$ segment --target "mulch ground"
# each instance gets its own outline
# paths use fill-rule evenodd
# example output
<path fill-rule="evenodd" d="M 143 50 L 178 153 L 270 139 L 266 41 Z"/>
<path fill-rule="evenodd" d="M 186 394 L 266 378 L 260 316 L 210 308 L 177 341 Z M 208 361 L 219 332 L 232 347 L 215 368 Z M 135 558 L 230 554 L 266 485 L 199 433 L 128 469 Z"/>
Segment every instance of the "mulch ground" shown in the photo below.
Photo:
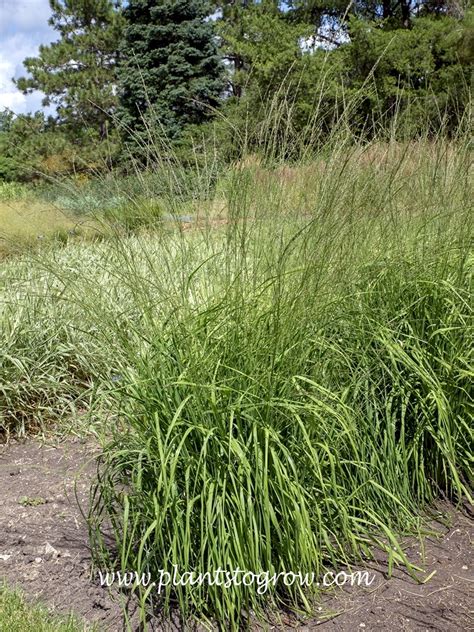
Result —
<path fill-rule="evenodd" d="M 47 445 L 35 440 L 0 447 L 0 580 L 4 578 L 10 587 L 19 586 L 30 599 L 38 599 L 61 612 L 73 611 L 85 620 L 96 623 L 101 631 L 119 631 L 123 629 L 122 611 L 118 594 L 101 587 L 92 575 L 87 526 L 79 507 L 86 508 L 95 470 L 94 457 L 98 452 L 91 444 L 76 439 L 64 441 L 57 445 Z M 446 504 L 442 508 L 451 515 L 451 528 L 436 525 L 441 537 L 426 537 L 423 552 L 418 541 L 405 549 L 409 559 L 425 570 L 425 578 L 435 571 L 434 575 L 424 584 L 419 584 L 401 569 L 396 569 L 391 579 L 387 578 L 387 567 L 382 557 L 365 568 L 376 575 L 370 588 L 340 588 L 325 594 L 313 620 L 302 622 L 282 615 L 281 623 L 272 628 L 282 630 L 297 627 L 302 630 L 368 631 L 414 631 L 435 630 L 441 632 L 474 630 L 474 555 L 473 550 L 474 526 L 467 507 L 463 512 L 453 510 Z"/>

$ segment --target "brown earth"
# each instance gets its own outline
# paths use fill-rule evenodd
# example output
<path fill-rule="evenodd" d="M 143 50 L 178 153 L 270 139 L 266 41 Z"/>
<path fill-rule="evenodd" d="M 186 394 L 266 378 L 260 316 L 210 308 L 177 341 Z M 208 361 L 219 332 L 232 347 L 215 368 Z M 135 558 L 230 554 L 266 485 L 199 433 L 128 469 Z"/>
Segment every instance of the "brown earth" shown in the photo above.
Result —
<path fill-rule="evenodd" d="M 42 444 L 35 440 L 0 447 L 0 579 L 5 579 L 9 586 L 19 586 L 29 598 L 41 600 L 59 612 L 75 612 L 86 621 L 96 622 L 100 631 L 118 631 L 123 629 L 119 594 L 100 587 L 97 579 L 92 578 L 87 526 L 78 504 L 87 508 L 89 490 L 95 472 L 94 457 L 98 450 L 90 443 L 75 439 L 55 445 Z M 474 630 L 474 563 L 473 550 L 474 526 L 467 507 L 460 513 L 446 504 L 441 507 L 451 518 L 450 529 L 437 523 L 436 527 L 442 537 L 427 536 L 423 552 L 418 541 L 413 541 L 406 549 L 408 558 L 423 569 L 426 577 L 433 575 L 425 584 L 419 584 L 402 569 L 395 570 L 391 579 L 387 578 L 387 566 L 382 556 L 376 561 L 366 565 L 366 569 L 375 574 L 375 579 L 369 588 L 339 588 L 325 594 L 312 620 L 300 621 L 281 614 L 280 623 L 269 626 L 274 629 L 286 630 L 297 627 L 301 631 L 315 629 L 345 631 L 417 631 L 432 630 L 443 632 Z"/>

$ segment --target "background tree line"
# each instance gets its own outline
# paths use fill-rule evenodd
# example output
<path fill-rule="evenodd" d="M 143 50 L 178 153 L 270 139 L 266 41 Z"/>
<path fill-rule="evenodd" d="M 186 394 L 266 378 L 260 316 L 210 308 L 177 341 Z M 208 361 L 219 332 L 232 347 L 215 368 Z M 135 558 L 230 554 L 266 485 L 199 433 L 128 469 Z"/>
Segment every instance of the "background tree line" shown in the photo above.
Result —
<path fill-rule="evenodd" d="M 455 131 L 470 105 L 474 66 L 474 10 L 469 0 L 354 0 L 348 4 L 348 0 L 215 0 L 50 0 L 52 14 L 49 21 L 58 34 L 58 40 L 40 47 L 38 56 L 25 59 L 26 76 L 16 81 L 18 89 L 26 93 L 40 89 L 45 95 L 43 106 L 55 106 L 55 115 L 46 116 L 43 112 L 17 116 L 7 111 L 0 113 L 0 180 L 29 179 L 40 173 L 57 176 L 116 167 L 127 170 L 132 162 L 145 166 L 153 160 L 149 147 L 165 151 L 168 143 L 183 161 L 192 160 L 191 142 L 217 140 L 222 159 L 236 158 L 243 145 L 251 148 L 261 142 L 263 129 L 270 124 L 275 138 L 292 136 L 296 149 L 302 141 L 314 144 L 342 120 L 358 134 L 370 136 L 396 124 L 397 133 L 409 138 L 443 124 L 448 133 Z M 273 113 L 269 118 L 269 102 Z"/>

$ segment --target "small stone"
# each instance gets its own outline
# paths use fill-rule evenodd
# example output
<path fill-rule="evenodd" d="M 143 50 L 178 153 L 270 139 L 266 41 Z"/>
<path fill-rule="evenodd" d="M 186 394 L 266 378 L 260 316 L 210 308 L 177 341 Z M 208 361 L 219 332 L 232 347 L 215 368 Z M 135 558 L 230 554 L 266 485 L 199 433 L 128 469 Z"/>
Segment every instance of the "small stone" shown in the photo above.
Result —
<path fill-rule="evenodd" d="M 11 556 L 11 554 L 0 554 L 0 560 L 5 561 L 7 561 Z"/>
<path fill-rule="evenodd" d="M 41 557 L 36 557 L 34 560 L 34 562 L 39 564 L 40 563 L 43 561 Z"/>
<path fill-rule="evenodd" d="M 45 546 L 42 551 L 45 555 L 49 555 L 53 557 L 54 558 L 56 558 L 60 556 L 60 552 L 47 542 Z"/>
<path fill-rule="evenodd" d="M 467 565 L 463 565 L 462 568 L 462 570 L 468 570 L 468 566 Z"/>
<path fill-rule="evenodd" d="M 361 628 L 365 628 L 366 626 L 366 624 L 364 623 L 360 623 L 359 626 Z"/>

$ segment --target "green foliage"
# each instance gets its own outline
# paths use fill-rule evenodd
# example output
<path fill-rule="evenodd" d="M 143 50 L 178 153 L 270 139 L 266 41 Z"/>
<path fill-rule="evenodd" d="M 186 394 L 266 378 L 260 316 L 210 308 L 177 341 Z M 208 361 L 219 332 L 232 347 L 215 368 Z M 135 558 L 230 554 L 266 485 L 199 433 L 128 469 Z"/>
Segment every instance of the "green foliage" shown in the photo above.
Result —
<path fill-rule="evenodd" d="M 44 606 L 40 604 L 32 604 L 27 602 L 22 594 L 7 588 L 4 584 L 0 584 L 0 632 L 95 632 L 97 627 L 81 624 L 72 616 L 66 617 L 53 614 Z"/>
<path fill-rule="evenodd" d="M 0 133 L 0 148 L 2 152 L 2 164 L 6 165 L 4 179 L 33 180 L 43 177 L 55 177 L 67 174 L 77 170 L 81 171 L 88 163 L 87 147 L 77 147 L 71 140 L 64 127 L 59 124 L 51 117 L 46 118 L 42 112 L 38 112 L 33 115 L 20 115 L 12 119 L 8 132 Z"/>
<path fill-rule="evenodd" d="M 388 133 L 411 139 L 426 129 L 437 130 L 440 124 L 454 136 L 470 107 L 474 73 L 473 48 L 473 10 L 460 3 L 422 1 L 415 7 L 406 1 L 358 2 L 348 8 L 343 0 L 233 1 L 132 0 L 124 6 L 111 0 L 50 0 L 53 11 L 51 23 L 61 36 L 57 42 L 41 47 L 39 57 L 24 60 L 31 76 L 17 81 L 23 91 L 41 89 L 46 95 L 45 103 L 58 106 L 58 120 L 42 120 L 40 115 L 0 121 L 0 178 L 5 180 L 24 179 L 34 172 L 55 177 L 83 171 L 103 173 L 115 166 L 130 174 L 144 165 L 152 170 L 164 154 L 186 165 L 204 164 L 208 151 L 199 149 L 214 143 L 218 162 L 227 162 L 256 149 L 281 146 L 280 157 L 294 159 L 303 148 L 316 150 L 340 127 L 341 117 L 356 137 L 379 135 L 381 125 Z M 217 7 L 216 21 L 208 19 Z"/>
<path fill-rule="evenodd" d="M 405 127 L 405 134 L 412 136 L 429 127 L 437 129 L 442 122 L 451 132 L 456 128 L 470 102 L 474 66 L 472 59 L 462 58 L 462 52 L 465 40 L 473 35 L 469 21 L 458 21 L 450 17 L 442 17 L 434 20 L 427 17 L 412 20 L 413 29 L 385 30 L 378 28 L 376 23 L 368 23 L 360 20 L 351 22 L 351 44 L 347 48 L 346 67 L 351 69 L 352 77 L 350 92 L 356 91 L 361 102 L 356 115 L 363 126 L 377 112 L 384 113 L 388 121 L 403 117 L 399 123 Z"/>
<path fill-rule="evenodd" d="M 104 431 L 105 443 L 98 484 L 93 494 L 89 525 L 98 565 L 155 574 L 175 563 L 184 572 L 240 567 L 254 572 L 299 570 L 318 573 L 368 555 L 370 543 L 386 548 L 390 565 L 408 563 L 396 537 L 418 527 L 418 512 L 441 492 L 457 501 L 472 486 L 472 349 L 474 332 L 472 306 L 472 199 L 471 156 L 465 139 L 355 145 L 349 133 L 314 162 L 269 169 L 250 157 L 222 177 L 214 199 L 199 202 L 200 219 L 190 231 L 161 230 L 89 244 L 74 244 L 8 262 L 0 269 L 1 307 L 0 410 L 4 431 L 24 433 L 78 408 L 114 416 Z M 177 604 L 183 618 L 195 614 L 237 629 L 252 609 L 260 616 L 271 603 L 309 609 L 311 594 L 289 587 L 260 598 L 254 589 L 189 586 L 166 592 L 158 604 L 140 593 L 143 621 L 154 604 L 162 611 Z M 107 543 L 100 538 L 107 523 Z"/>
<path fill-rule="evenodd" d="M 14 114 L 6 109 L 0 112 L 0 183 L 3 181 L 11 181 L 17 179 L 19 174 L 19 168 L 13 156 L 13 151 L 9 151 L 9 135 L 13 126 Z"/>
<path fill-rule="evenodd" d="M 46 95 L 43 101 L 43 106 L 57 105 L 58 119 L 76 132 L 85 126 L 95 130 L 100 138 L 106 137 L 108 120 L 115 107 L 117 100 L 114 90 L 117 49 L 123 25 L 118 1 L 109 0 L 49 0 L 53 13 L 48 23 L 59 33 L 60 37 L 58 41 L 40 47 L 39 56 L 27 58 L 24 62 L 25 68 L 31 76 L 17 80 L 18 88 L 25 93 L 40 89 Z"/>
<path fill-rule="evenodd" d="M 201 123 L 212 117 L 214 108 L 218 105 L 222 87 L 222 68 L 219 56 L 212 22 L 206 20 L 210 11 L 209 4 L 202 0 L 162 0 L 156 1 L 130 0 L 124 12 L 127 23 L 121 48 L 122 56 L 119 76 L 121 108 L 120 121 L 126 140 L 133 140 L 139 146 L 149 145 L 150 135 L 157 132 L 171 139 L 177 139 L 187 125 Z"/>
<path fill-rule="evenodd" d="M 240 289 L 180 316 L 177 323 L 152 326 L 150 348 L 123 377 L 124 424 L 105 448 L 104 463 L 90 519 L 95 528 L 112 521 L 117 558 L 103 548 L 97 559 L 99 565 L 158 576 L 161 569 L 203 573 L 221 568 L 276 573 L 292 570 L 317 574 L 364 555 L 369 544 L 383 545 L 378 530 L 388 537 L 387 554 L 400 563 L 406 563 L 395 533 L 414 528 L 416 511 L 436 496 L 439 488 L 456 497 L 468 490 L 469 465 L 473 435 L 469 419 L 473 410 L 464 391 L 474 376 L 467 360 L 473 340 L 472 321 L 468 330 L 464 329 L 470 270 L 454 258 L 442 274 L 444 263 L 430 259 L 428 270 L 413 260 L 403 264 L 391 260 L 384 272 L 373 271 L 359 279 L 365 290 L 350 289 L 352 296 L 324 314 L 308 295 L 296 295 L 282 278 L 252 279 L 255 292 Z M 166 612 L 176 600 L 184 621 L 193 613 L 234 629 L 247 625 L 250 611 L 264 617 L 264 608 L 275 602 L 310 611 L 310 593 L 280 586 L 261 599 L 253 587 L 187 587 L 168 588 L 157 606 Z M 148 605 L 145 587 L 141 592 L 144 620 Z M 304 282 L 314 287 L 315 278 L 306 270 Z M 449 342 L 438 330 L 450 328 Z M 102 545 L 98 528 L 92 535 Z M 421 314 L 426 332 L 419 332 Z M 188 276 L 191 292 L 196 287 Z"/>
<path fill-rule="evenodd" d="M 239 69 L 233 76 L 238 85 L 235 91 L 239 96 L 227 100 L 223 112 L 227 122 L 218 129 L 219 146 L 226 159 L 235 159 L 247 151 L 255 151 L 285 159 L 298 157 L 303 153 L 318 151 L 343 126 L 358 138 L 369 138 L 380 134 L 382 129 L 401 138 L 413 138 L 422 133 L 436 133 L 442 125 L 445 132 L 454 135 L 470 116 L 474 67 L 469 44 L 472 38 L 472 12 L 467 12 L 462 19 L 447 15 L 411 18 L 411 29 L 393 28 L 384 20 L 370 22 L 365 19 L 353 17 L 348 21 L 347 39 L 332 49 L 308 48 L 302 53 L 297 42 L 308 33 L 306 23 L 292 19 L 271 5 L 264 4 L 242 9 L 242 19 L 233 27 L 223 21 L 220 27 L 226 44 L 239 56 Z"/>
<path fill-rule="evenodd" d="M 158 199 L 151 199 L 143 196 L 135 199 L 122 200 L 121 203 L 107 209 L 104 214 L 105 219 L 120 227 L 126 228 L 124 229 L 130 232 L 142 228 L 151 228 L 156 227 L 159 221 L 163 219 L 164 211 L 163 206 Z"/>
<path fill-rule="evenodd" d="M 245 89 L 255 85 L 270 95 L 292 71 L 292 67 L 302 56 L 300 40 L 311 35 L 313 28 L 310 24 L 295 23 L 289 20 L 287 14 L 278 7 L 278 3 L 265 1 L 246 3 L 244 8 L 237 3 L 224 3 L 222 17 L 219 23 L 219 34 L 222 39 L 224 56 L 233 62 L 233 71 L 230 77 L 232 91 L 235 96 L 242 96 Z"/>
<path fill-rule="evenodd" d="M 318 573 L 366 555 L 371 542 L 385 548 L 392 563 L 407 563 L 395 534 L 415 528 L 417 511 L 443 491 L 455 499 L 469 492 L 472 437 L 472 401 L 467 394 L 473 375 L 469 360 L 474 333 L 470 295 L 472 291 L 472 222 L 465 206 L 467 191 L 448 197 L 446 187 L 468 184 L 468 153 L 447 154 L 449 148 L 424 142 L 417 147 L 373 147 L 359 153 L 345 145 L 302 173 L 268 172 L 251 165 L 231 173 L 224 188 L 229 223 L 223 235 L 203 232 L 164 246 L 166 264 L 159 266 L 154 244 L 143 245 L 143 263 L 125 247 L 118 258 L 137 305 L 135 320 L 120 335 L 127 354 L 118 373 L 122 420 L 106 445 L 90 516 L 98 566 L 149 573 L 157 579 L 160 569 L 202 572 L 236 568 L 272 574 L 292 569 Z M 248 625 L 251 611 L 263 617 L 265 607 L 283 602 L 293 608 L 310 609 L 310 594 L 284 586 L 260 599 L 254 588 L 189 586 L 168 588 L 158 603 L 145 588 L 139 593 L 144 621 L 149 607 L 167 611 L 177 602 L 184 622 L 193 614 L 233 629 Z M 113 554 L 101 535 L 101 525 L 111 523 L 114 536 Z"/>
<path fill-rule="evenodd" d="M 102 173 L 110 170 L 112 161 L 117 152 L 117 141 L 115 133 L 111 134 L 106 141 L 98 142 L 97 135 L 93 129 L 85 128 L 78 133 L 73 133 L 69 127 L 51 116 L 46 117 L 42 111 L 34 114 L 20 115 L 13 118 L 8 132 L 0 132 L 0 180 L 49 181 L 83 173 Z"/>
<path fill-rule="evenodd" d="M 23 185 L 17 182 L 0 182 L 0 202 L 6 202 L 21 199 L 31 194 L 31 191 Z"/>
<path fill-rule="evenodd" d="M 14 181 L 20 179 L 20 170 L 16 163 L 14 159 L 6 155 L 6 153 L 2 146 L 2 140 L 0 136 L 0 182 L 5 181 Z"/>
<path fill-rule="evenodd" d="M 29 75 L 16 80 L 17 87 L 26 94 L 38 89 L 44 93 L 43 106 L 56 105 L 57 116 L 46 119 L 42 113 L 18 116 L 2 143 L 9 146 L 0 160 L 0 177 L 9 178 L 56 177 L 84 170 L 101 171 L 108 167 L 116 151 L 116 134 L 109 121 L 117 106 L 116 85 L 116 72 L 117 50 L 122 31 L 123 21 L 119 2 L 112 0 L 50 0 L 52 15 L 48 23 L 59 33 L 59 39 L 51 44 L 40 46 L 39 55 L 23 60 Z M 0 133 L 0 151 L 2 142 Z"/>

